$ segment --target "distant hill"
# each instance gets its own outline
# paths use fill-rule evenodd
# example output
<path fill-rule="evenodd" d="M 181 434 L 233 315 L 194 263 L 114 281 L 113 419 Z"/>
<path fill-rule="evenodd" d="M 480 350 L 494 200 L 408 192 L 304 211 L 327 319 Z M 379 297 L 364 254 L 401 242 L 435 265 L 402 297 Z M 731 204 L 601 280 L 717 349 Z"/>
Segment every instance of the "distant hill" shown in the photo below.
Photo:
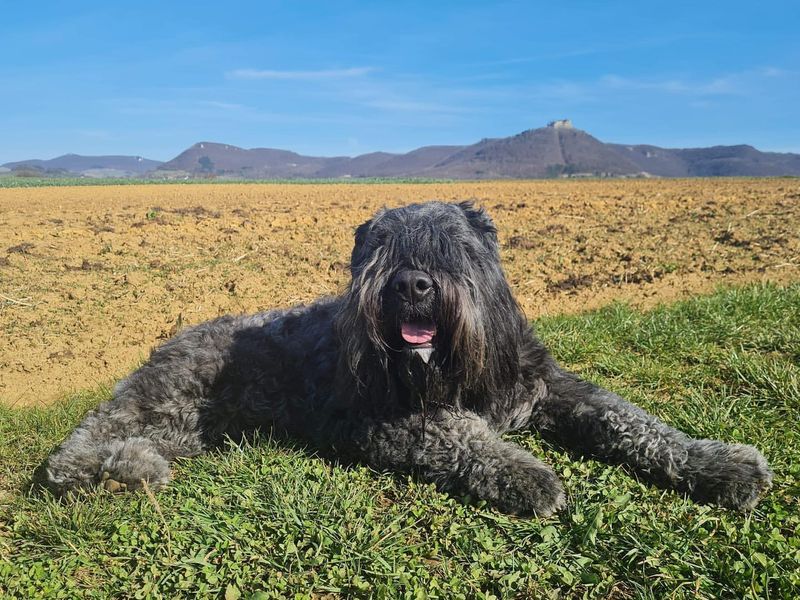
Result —
<path fill-rule="evenodd" d="M 353 158 L 343 157 L 339 158 L 329 159 L 325 166 L 314 174 L 315 177 L 367 177 L 383 164 L 398 156 L 394 154 L 383 152 L 375 152 L 357 156 Z"/>
<path fill-rule="evenodd" d="M 757 176 L 800 175 L 800 154 L 762 152 L 748 145 L 720 146 L 705 148 L 681 149 L 666 149 L 645 145 L 627 146 L 611 144 L 617 150 L 628 157 L 643 171 L 656 175 L 669 177 Z"/>
<path fill-rule="evenodd" d="M 590 174 L 609 176 L 632 174 L 641 171 L 635 163 L 612 148 L 583 131 L 574 128 L 567 124 L 553 124 L 548 127 L 525 131 L 512 137 L 483 141 L 460 150 L 433 167 L 431 174 L 442 177 L 465 178 L 538 178 L 565 175 Z"/>
<path fill-rule="evenodd" d="M 393 158 L 381 164 L 376 170 L 376 176 L 386 177 L 399 176 L 408 176 L 424 174 L 428 170 L 432 170 L 437 165 L 464 148 L 463 146 L 425 146 L 401 155 L 397 155 Z"/>
<path fill-rule="evenodd" d="M 146 176 L 165 178 L 220 177 L 235 179 L 256 179 L 405 177 L 467 179 L 490 179 L 573 177 L 633 177 L 800 176 L 800 154 L 763 152 L 747 145 L 670 149 L 649 145 L 630 145 L 606 143 L 573 126 L 569 120 L 558 120 L 540 128 L 528 130 L 507 138 L 488 138 L 467 146 L 426 146 L 404 153 L 375 152 L 357 156 L 318 157 L 306 156 L 288 150 L 268 148 L 247 149 L 215 142 L 198 142 L 166 163 L 128 156 L 91 157 L 67 155 L 47 161 L 35 160 L 8 163 L 1 166 L 13 170 L 39 170 L 44 174 L 79 174 L 85 176 Z"/>
<path fill-rule="evenodd" d="M 144 158 L 139 156 L 85 156 L 74 154 L 68 154 L 47 160 L 35 159 L 7 163 L 1 166 L 13 171 L 28 171 L 45 175 L 61 174 L 76 175 L 90 177 L 130 177 L 141 176 L 157 168 L 162 162 Z"/>
<path fill-rule="evenodd" d="M 200 176 L 212 174 L 233 176 L 247 178 L 294 178 L 315 177 L 317 172 L 336 161 L 345 160 L 353 160 L 346 157 L 338 158 L 308 157 L 290 151 L 265 148 L 245 149 L 231 145 L 209 142 L 201 142 L 195 144 L 170 161 L 159 165 L 158 170 L 163 173 L 168 171 L 183 173 L 193 176 Z"/>
<path fill-rule="evenodd" d="M 762 152 L 749 145 L 738 145 L 734 146 L 716 146 L 708 148 L 674 150 L 678 155 L 685 160 L 689 166 L 688 172 L 689 176 L 735 176 L 744 172 L 749 175 L 765 176 L 795 175 L 800 174 L 800 155 L 789 153 Z"/>

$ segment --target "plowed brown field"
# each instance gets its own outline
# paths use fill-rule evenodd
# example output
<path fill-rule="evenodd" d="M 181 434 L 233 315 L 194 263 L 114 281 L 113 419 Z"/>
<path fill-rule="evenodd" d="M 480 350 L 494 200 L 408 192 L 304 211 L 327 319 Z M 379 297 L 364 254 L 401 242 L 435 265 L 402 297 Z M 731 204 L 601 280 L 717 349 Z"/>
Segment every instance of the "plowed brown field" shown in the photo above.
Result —
<path fill-rule="evenodd" d="M 223 314 L 305 302 L 344 288 L 353 228 L 378 208 L 436 198 L 450 200 L 471 198 L 489 210 L 499 227 L 504 266 L 522 307 L 529 316 L 589 310 L 618 299 L 643 307 L 711 290 L 718 284 L 767 280 L 781 282 L 800 279 L 800 183 L 796 180 L 741 180 L 485 182 L 481 183 L 347 185 L 173 185 L 0 189 L 0 402 L 13 405 L 44 404 L 73 391 L 111 384 L 145 358 L 151 348 L 183 326 Z"/>

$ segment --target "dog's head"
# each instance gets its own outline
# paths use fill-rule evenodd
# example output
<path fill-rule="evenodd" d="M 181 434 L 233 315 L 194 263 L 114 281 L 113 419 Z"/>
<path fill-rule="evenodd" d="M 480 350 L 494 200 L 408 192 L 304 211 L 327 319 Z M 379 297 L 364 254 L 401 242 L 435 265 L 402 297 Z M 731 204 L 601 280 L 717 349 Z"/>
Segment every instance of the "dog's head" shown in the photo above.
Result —
<path fill-rule="evenodd" d="M 361 362 L 375 358 L 385 371 L 398 367 L 403 370 L 423 365 L 466 387 L 498 377 L 509 378 L 517 363 L 516 344 L 521 321 L 519 310 L 506 281 L 500 263 L 496 228 L 487 213 L 468 202 L 456 204 L 429 202 L 379 212 L 371 219 L 357 228 L 351 260 L 352 279 L 337 324 L 345 356 L 351 371 L 358 376 Z"/>

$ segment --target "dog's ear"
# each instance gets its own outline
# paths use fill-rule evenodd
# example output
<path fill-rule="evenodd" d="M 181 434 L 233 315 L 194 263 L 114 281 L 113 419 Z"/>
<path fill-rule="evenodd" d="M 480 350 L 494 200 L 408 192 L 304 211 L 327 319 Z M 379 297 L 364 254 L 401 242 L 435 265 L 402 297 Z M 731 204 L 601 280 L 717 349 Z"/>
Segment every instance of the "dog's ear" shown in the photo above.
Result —
<path fill-rule="evenodd" d="M 357 227 L 354 234 L 354 245 L 351 256 L 351 268 L 359 263 L 363 257 L 364 247 L 367 236 L 372 223 L 372 218 Z"/>
<path fill-rule="evenodd" d="M 483 242 L 491 249 L 495 251 L 499 249 L 496 226 L 485 210 L 479 207 L 475 207 L 472 201 L 463 201 L 458 204 L 459 208 L 463 211 L 471 227 L 480 235 Z"/>
<path fill-rule="evenodd" d="M 372 224 L 372 219 L 370 219 L 358 226 L 355 231 L 354 236 L 355 247 L 362 246 L 364 242 L 368 232 Z"/>

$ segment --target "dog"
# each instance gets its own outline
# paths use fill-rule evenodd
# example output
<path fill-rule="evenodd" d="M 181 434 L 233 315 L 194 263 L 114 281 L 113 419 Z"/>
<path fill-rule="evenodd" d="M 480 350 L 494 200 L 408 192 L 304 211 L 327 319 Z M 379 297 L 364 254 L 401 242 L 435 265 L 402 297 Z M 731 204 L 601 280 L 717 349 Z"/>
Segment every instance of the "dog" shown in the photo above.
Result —
<path fill-rule="evenodd" d="M 350 265 L 351 281 L 341 296 L 320 299 L 313 304 L 247 316 L 226 316 L 186 329 L 154 351 L 147 362 L 115 387 L 112 399 L 92 411 L 45 463 L 45 484 L 56 494 L 100 485 L 113 492 L 169 482 L 171 460 L 193 456 L 259 429 L 298 439 L 316 451 L 383 470 L 413 474 L 449 493 L 480 499 L 509 514 L 548 516 L 566 505 L 563 487 L 555 471 L 528 451 L 500 437 L 511 430 L 532 430 L 558 445 L 606 461 L 624 465 L 644 479 L 704 502 L 741 510 L 752 509 L 773 480 L 766 459 L 752 446 L 689 437 L 612 393 L 562 369 L 537 338 L 515 299 L 501 267 L 497 229 L 486 212 L 470 203 L 429 202 L 380 211 L 356 229 Z"/>

